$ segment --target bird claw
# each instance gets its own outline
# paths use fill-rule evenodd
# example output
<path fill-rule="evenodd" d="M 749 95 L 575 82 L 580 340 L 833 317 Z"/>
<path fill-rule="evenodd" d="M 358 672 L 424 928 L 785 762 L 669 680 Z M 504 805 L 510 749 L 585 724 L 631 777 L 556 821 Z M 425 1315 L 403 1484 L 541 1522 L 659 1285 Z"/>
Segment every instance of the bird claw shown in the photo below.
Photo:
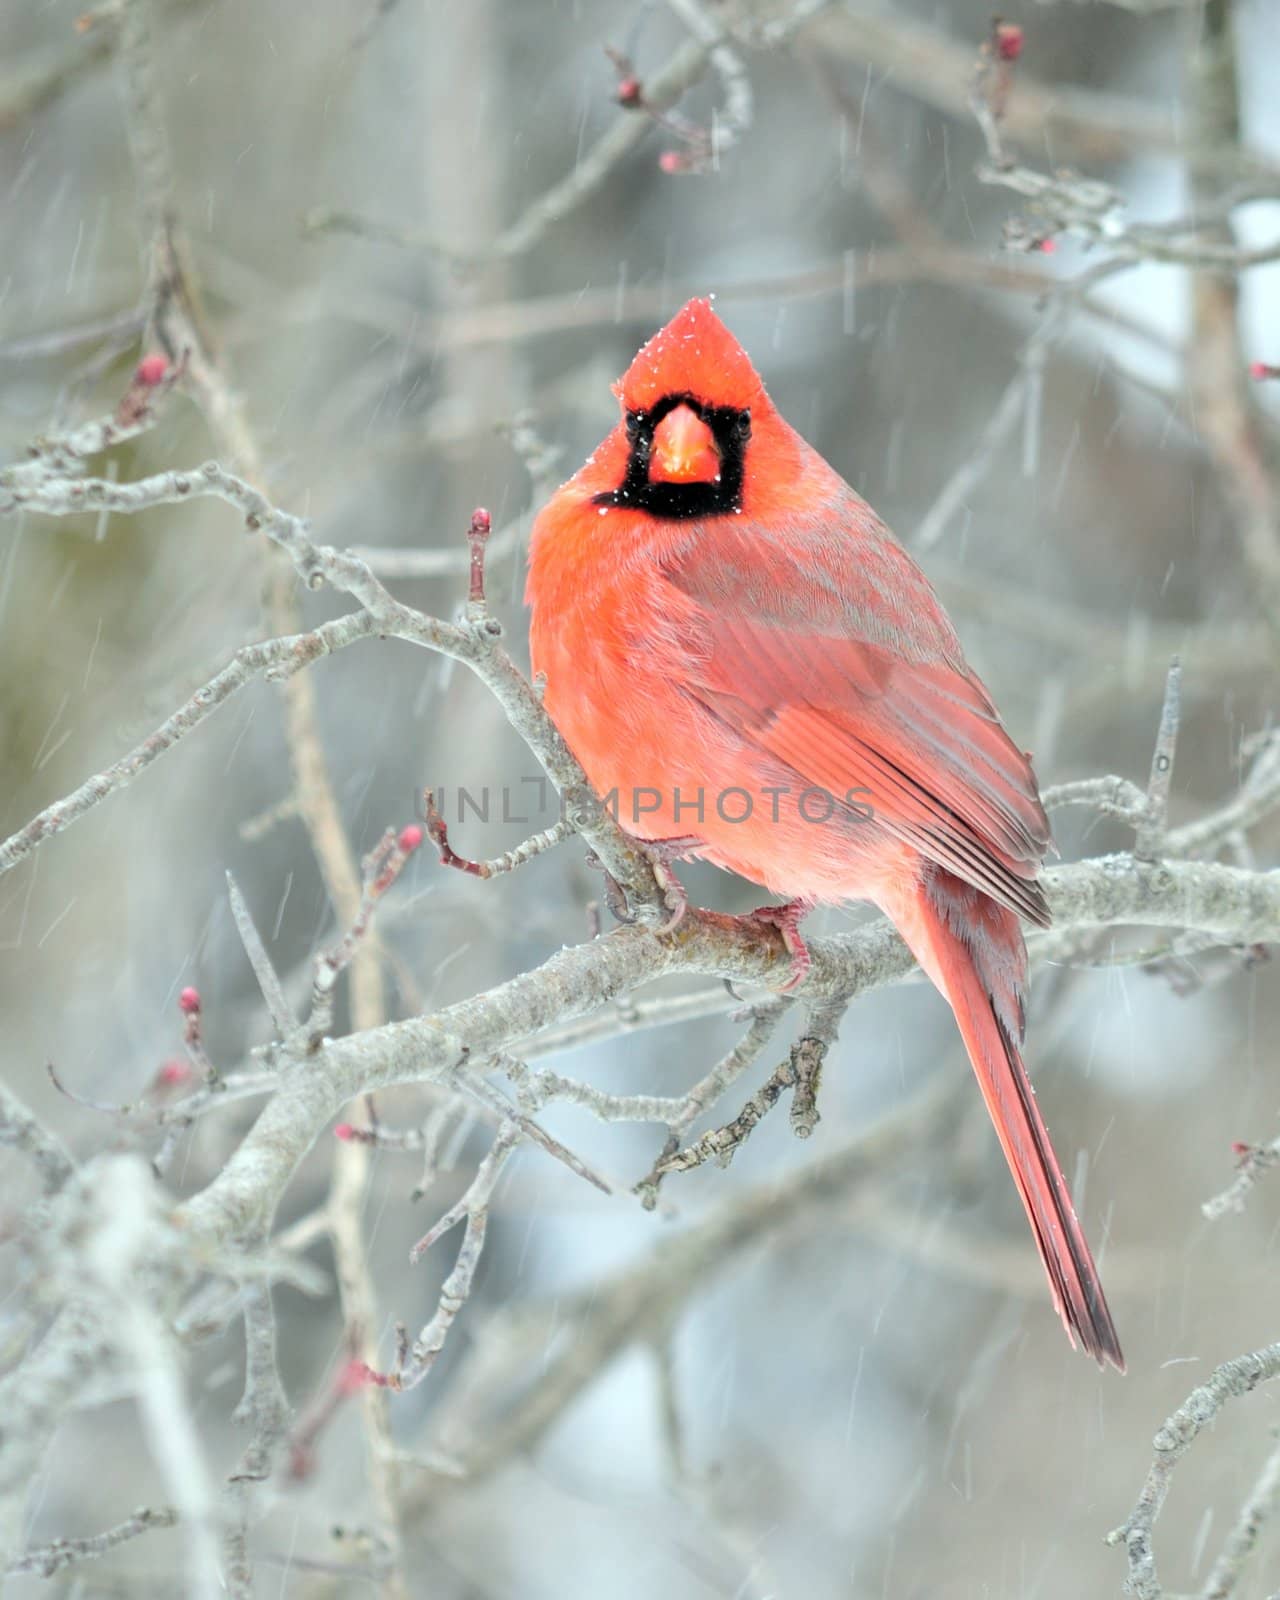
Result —
<path fill-rule="evenodd" d="M 668 919 L 655 930 L 659 936 L 670 934 L 683 922 L 690 904 L 687 892 L 670 865 L 673 861 L 685 859 L 694 854 L 703 846 L 703 840 L 691 835 L 655 840 L 636 839 L 636 843 L 649 859 L 669 913 Z"/>
<path fill-rule="evenodd" d="M 670 914 L 667 920 L 656 931 L 660 936 L 672 933 L 682 923 L 690 904 L 687 892 L 662 853 L 652 852 L 650 857 L 656 880 L 663 893 L 664 901 Z"/>
<path fill-rule="evenodd" d="M 633 925 L 637 919 L 629 909 L 624 891 L 593 850 L 588 849 L 586 853 L 587 864 L 590 868 L 600 871 L 603 877 L 605 901 L 616 921 L 624 925 Z"/>
<path fill-rule="evenodd" d="M 690 904 L 687 892 L 671 868 L 670 862 L 687 854 L 690 847 L 701 843 L 697 839 L 690 837 L 669 840 L 651 841 L 636 840 L 637 847 L 646 852 L 669 914 L 667 919 L 654 930 L 660 936 L 672 933 L 684 920 Z M 631 926 L 638 920 L 628 905 L 624 891 L 591 850 L 587 851 L 588 864 L 603 874 L 606 903 L 617 921 Z"/>
<path fill-rule="evenodd" d="M 813 908 L 814 901 L 799 897 L 780 906 L 770 905 L 758 908 L 747 916 L 747 920 L 777 929 L 781 935 L 784 948 L 791 958 L 791 970 L 787 981 L 780 986 L 780 992 L 789 993 L 798 987 L 808 975 L 812 965 L 812 956 L 807 944 L 799 932 L 799 924 Z"/>

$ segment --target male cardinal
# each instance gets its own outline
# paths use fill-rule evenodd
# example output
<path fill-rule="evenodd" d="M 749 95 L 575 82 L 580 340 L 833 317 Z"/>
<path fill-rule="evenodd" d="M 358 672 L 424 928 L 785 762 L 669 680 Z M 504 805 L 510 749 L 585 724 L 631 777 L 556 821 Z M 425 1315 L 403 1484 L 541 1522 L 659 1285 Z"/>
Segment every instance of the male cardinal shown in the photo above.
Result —
<path fill-rule="evenodd" d="M 1051 920 L 1037 873 L 1051 837 L 1029 760 L 1009 737 L 927 579 L 868 505 L 778 414 L 749 358 L 706 301 L 694 298 L 640 351 L 616 387 L 623 419 L 536 518 L 527 587 L 533 669 L 545 679 L 544 703 L 599 794 L 619 805 L 619 820 L 636 836 L 715 863 L 792 900 L 775 909 L 803 971 L 804 951 L 794 924 L 813 903 L 869 899 L 889 917 L 954 1014 L 1028 1217 L 1067 1334 L 1100 1363 L 1124 1364 L 1098 1274 L 1021 1058 L 1027 966 L 1019 915 L 1043 927 Z"/>

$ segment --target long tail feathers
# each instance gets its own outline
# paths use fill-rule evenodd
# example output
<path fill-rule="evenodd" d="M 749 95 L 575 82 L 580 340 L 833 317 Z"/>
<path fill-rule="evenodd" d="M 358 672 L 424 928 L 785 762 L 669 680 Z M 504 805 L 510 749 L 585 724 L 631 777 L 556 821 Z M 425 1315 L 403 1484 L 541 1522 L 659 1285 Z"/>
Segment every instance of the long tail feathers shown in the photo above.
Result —
<path fill-rule="evenodd" d="M 1020 926 L 1014 914 L 948 872 L 930 868 L 901 927 L 920 963 L 951 1005 L 990 1114 L 1025 1207 L 1061 1318 L 1074 1347 L 1077 1340 L 1101 1367 L 1109 1363 L 1123 1372 L 1124 1360 L 1095 1265 L 1043 1121 L 1021 1055 L 1026 957 Z"/>

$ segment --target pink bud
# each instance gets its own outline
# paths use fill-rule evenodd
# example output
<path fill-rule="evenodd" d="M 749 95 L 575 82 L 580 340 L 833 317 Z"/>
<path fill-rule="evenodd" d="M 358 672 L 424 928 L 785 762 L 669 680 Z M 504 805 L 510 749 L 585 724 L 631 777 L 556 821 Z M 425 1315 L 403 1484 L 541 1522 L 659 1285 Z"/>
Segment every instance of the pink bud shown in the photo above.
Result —
<path fill-rule="evenodd" d="M 684 172 L 689 170 L 690 164 L 688 157 L 679 151 L 669 150 L 661 153 L 659 157 L 659 168 L 665 173 L 672 175 Z"/>
<path fill-rule="evenodd" d="M 168 1086 L 175 1086 L 186 1082 L 194 1075 L 188 1063 L 175 1059 L 164 1063 L 160 1069 L 158 1075 L 159 1082 Z"/>
<path fill-rule="evenodd" d="M 376 1370 L 358 1358 L 349 1358 L 337 1376 L 336 1387 L 338 1394 L 344 1397 L 369 1386 L 384 1388 L 396 1387 L 393 1377 Z"/>
<path fill-rule="evenodd" d="M 997 52 L 1001 60 L 1012 63 L 1018 60 L 1023 50 L 1024 38 L 1023 28 L 1015 23 L 998 22 L 995 26 L 995 41 Z"/>
<path fill-rule="evenodd" d="M 470 533 L 475 536 L 487 537 L 491 528 L 491 519 L 489 511 L 481 506 L 473 511 L 470 522 Z"/>
<path fill-rule="evenodd" d="M 155 387 L 163 381 L 168 370 L 168 360 L 163 354 L 153 353 L 144 357 L 139 363 L 135 371 L 135 381 L 146 387 Z"/>
<path fill-rule="evenodd" d="M 409 854 L 416 850 L 421 845 L 424 835 L 424 829 L 416 823 L 404 826 L 398 837 L 398 846 L 403 853 Z"/>
<path fill-rule="evenodd" d="M 1050 236 L 1039 241 L 1037 248 L 1041 253 L 1049 255 L 1054 254 L 1057 248 L 1057 241 Z"/>
<path fill-rule="evenodd" d="M 1261 361 L 1252 361 L 1249 366 L 1249 376 L 1256 381 L 1262 381 L 1275 375 L 1276 369 L 1270 365 Z"/>
<path fill-rule="evenodd" d="M 371 1368 L 364 1362 L 352 1357 L 344 1365 L 338 1375 L 336 1387 L 339 1394 L 345 1396 L 352 1394 L 369 1385 L 374 1375 Z"/>
<path fill-rule="evenodd" d="M 1253 1147 L 1247 1143 L 1239 1141 L 1233 1141 L 1231 1145 L 1232 1152 L 1238 1159 L 1243 1159 L 1249 1156 L 1253 1153 Z"/>
<path fill-rule="evenodd" d="M 336 1138 L 341 1141 L 348 1142 L 354 1138 L 355 1131 L 353 1125 L 346 1123 L 341 1123 L 336 1125 L 333 1131 Z"/>
<path fill-rule="evenodd" d="M 201 997 L 198 989 L 193 986 L 186 986 L 180 993 L 178 1002 L 180 1010 L 187 1015 L 197 1014 L 201 1009 Z"/>
<path fill-rule="evenodd" d="M 617 102 L 623 107 L 629 109 L 639 107 L 642 102 L 643 94 L 641 85 L 638 79 L 633 76 L 626 76 L 618 84 L 616 94 Z"/>

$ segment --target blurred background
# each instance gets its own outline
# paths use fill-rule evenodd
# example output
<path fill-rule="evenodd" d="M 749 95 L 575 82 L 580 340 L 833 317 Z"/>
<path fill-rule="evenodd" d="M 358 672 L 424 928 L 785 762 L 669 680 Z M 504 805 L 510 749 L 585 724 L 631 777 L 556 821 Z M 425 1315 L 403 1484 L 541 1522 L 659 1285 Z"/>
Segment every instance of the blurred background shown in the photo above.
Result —
<path fill-rule="evenodd" d="M 690 37 L 668 6 L 558 0 L 171 1 L 152 6 L 161 98 L 193 281 L 278 504 L 311 517 L 320 542 L 395 551 L 460 550 L 473 505 L 519 527 L 616 419 L 609 383 L 689 294 L 712 292 L 783 412 L 914 547 L 1043 785 L 1112 771 L 1145 784 L 1169 655 L 1183 654 L 1185 703 L 1172 819 L 1203 815 L 1239 784 L 1242 741 L 1274 716 L 1274 658 L 1188 375 L 1201 328 L 1187 268 L 1140 262 L 1071 305 L 1005 432 L 990 432 L 1053 288 L 1105 253 L 1063 234 L 1052 253 L 1001 249 L 1020 197 L 977 179 L 984 144 L 965 98 L 991 12 L 981 3 L 826 6 L 769 45 L 791 8 L 760 0 L 703 9 L 736 25 L 755 103 L 750 124 L 705 173 L 662 170 L 681 135 L 617 104 L 617 50 L 648 83 Z M 1156 1426 L 1218 1362 L 1277 1337 L 1277 1190 L 1262 1187 L 1243 1216 L 1205 1223 L 1199 1204 L 1231 1179 L 1231 1142 L 1274 1136 L 1277 994 L 1267 962 L 1110 966 L 1113 948 L 1150 948 L 1149 931 L 1093 939 L 1036 978 L 1028 1053 L 1044 1110 L 1103 1270 L 1130 1375 L 1099 1374 L 1063 1339 L 1013 1190 L 943 1003 L 919 983 L 869 995 L 851 1009 L 824 1077 L 821 1127 L 806 1145 L 771 1118 L 734 1160 L 668 1182 L 665 1214 L 600 1195 L 534 1149 L 519 1152 L 498 1194 L 477 1287 L 428 1383 L 389 1407 L 397 1444 L 472 1464 L 467 1478 L 406 1466 L 400 1480 L 406 1591 L 443 1597 L 829 1596 L 1020 1600 L 1120 1593 L 1125 1556 L 1101 1543 L 1137 1497 Z M 6 1080 L 82 1155 L 127 1140 L 121 1125 L 56 1095 L 44 1063 L 89 1100 L 137 1100 L 181 1049 L 180 988 L 200 985 L 210 1054 L 231 1070 L 269 1029 L 227 907 L 224 871 L 233 870 L 294 993 L 336 923 L 292 795 L 278 688 L 256 684 L 133 784 L 0 882 L 0 996 Z M 206 501 L 141 516 L 0 523 L 0 831 L 6 834 L 139 741 L 264 626 L 262 553 L 228 508 Z M 0 463 L 53 423 L 111 411 L 142 350 L 124 326 L 145 281 L 111 18 L 76 33 L 81 0 L 42 0 L 0 15 Z M 1192 210 L 1188 155 L 1205 148 L 1194 72 L 1201 5 L 1023 4 L 1004 9 L 1026 32 L 1009 114 L 1011 147 L 1040 171 L 1069 166 L 1118 188 L 1136 219 L 1160 223 Z M 422 784 L 500 789 L 537 770 L 477 681 L 405 643 L 373 641 L 312 667 L 324 750 L 354 849 L 411 820 Z M 475 994 L 585 937 L 600 883 L 572 844 L 495 883 L 446 872 L 420 851 L 383 911 L 392 1016 Z M 261 1595 L 377 1594 L 361 1411 L 345 1404 L 318 1435 L 307 1473 L 281 1475 L 254 1535 Z M 30 1542 L 90 1533 L 165 1495 L 128 1399 L 95 1391 L 61 1429 L 31 1496 Z M 428 1319 L 457 1240 L 409 1270 L 408 1249 L 467 1184 L 487 1140 L 461 1124 L 448 1171 L 414 1204 L 417 1157 L 377 1152 L 363 1212 L 387 1362 L 392 1322 Z M 1278 1399 L 1263 1389 L 1200 1441 L 1179 1472 L 1156 1541 L 1166 1582 L 1197 1589 L 1267 1450 Z M 549 1059 L 555 1069 L 620 1092 L 680 1093 L 742 1032 L 722 1017 L 637 1033 Z M 1235 7 L 1241 144 L 1209 178 L 1219 196 L 1244 177 L 1280 197 L 1279 11 L 1259 0 Z M 283 1377 L 295 1407 L 322 1395 L 345 1351 L 338 1299 L 277 1291 Z M 938 1075 L 956 1091 L 870 1184 L 804 1178 Z M 173 1529 L 19 1594 L 174 1594 L 182 1537 Z M 233 1466 L 243 1341 L 235 1327 L 191 1352 L 192 1402 L 215 1470 Z M 648 128 L 595 192 L 523 241 L 504 232 L 624 118 Z M 649 1170 L 662 1134 L 556 1108 L 545 1124 L 624 1185 Z M 122 481 L 216 453 L 200 412 L 179 396 L 156 429 L 112 456 Z M 170 1179 L 191 1194 L 220 1170 L 258 1105 L 241 1101 L 202 1121 Z M 1242 278 L 1241 359 L 1280 359 L 1275 265 Z M 1054 817 L 1064 860 L 1129 847 L 1127 832 L 1084 811 Z M 522 539 L 492 566 L 490 594 L 523 661 Z M 324 1139 L 287 1192 L 280 1223 L 307 1216 L 325 1196 L 334 1146 Z M 410 603 L 448 617 L 464 592 L 458 573 L 387 580 Z M 530 831 L 495 812 L 453 830 L 458 849 L 491 857 Z M 681 869 L 699 903 L 748 910 L 759 893 L 707 868 Z M 314 211 L 351 212 L 415 236 L 412 247 L 315 227 Z M 679 100 L 678 114 L 704 129 L 724 110 L 724 86 L 710 71 Z M 1280 203 L 1239 212 L 1243 243 L 1276 238 Z M 1240 1596 L 1276 1589 L 1280 1542 L 1270 1539 Z M 388 1123 L 422 1122 L 422 1093 L 381 1096 Z M 5 1158 L 5 1211 L 23 1203 L 30 1178 Z M 297 600 L 309 625 L 344 608 L 309 592 Z M 3 1340 L 10 1363 L 30 1330 L 15 1308 Z M 1275 823 L 1254 833 L 1258 863 L 1274 862 Z M 851 926 L 856 910 L 816 917 L 814 931 Z"/>

